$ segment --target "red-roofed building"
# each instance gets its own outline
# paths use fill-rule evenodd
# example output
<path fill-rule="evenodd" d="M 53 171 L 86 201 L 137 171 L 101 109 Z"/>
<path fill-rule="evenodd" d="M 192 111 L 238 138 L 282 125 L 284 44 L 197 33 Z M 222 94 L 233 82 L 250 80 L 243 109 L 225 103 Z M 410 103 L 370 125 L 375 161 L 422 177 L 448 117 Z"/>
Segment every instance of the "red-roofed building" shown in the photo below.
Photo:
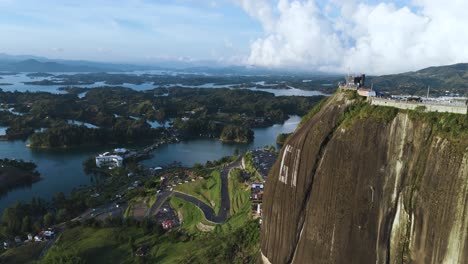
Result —
<path fill-rule="evenodd" d="M 172 220 L 166 220 L 162 222 L 162 226 L 164 230 L 169 230 L 173 228 L 174 226 L 174 221 Z"/>

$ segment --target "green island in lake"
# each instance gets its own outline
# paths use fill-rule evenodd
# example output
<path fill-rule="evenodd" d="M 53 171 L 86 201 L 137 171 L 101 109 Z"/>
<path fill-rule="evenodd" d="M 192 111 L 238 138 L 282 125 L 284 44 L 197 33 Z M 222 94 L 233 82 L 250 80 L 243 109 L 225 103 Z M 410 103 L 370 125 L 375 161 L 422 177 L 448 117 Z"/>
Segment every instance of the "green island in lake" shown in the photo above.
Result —
<path fill-rule="evenodd" d="M 37 165 L 31 162 L 27 162 L 20 160 L 9 159 L 5 158 L 6 159 L 0 159 L 0 194 L 6 193 L 9 190 L 21 186 L 30 185 L 35 182 L 40 180 L 40 174 L 36 170 Z"/>

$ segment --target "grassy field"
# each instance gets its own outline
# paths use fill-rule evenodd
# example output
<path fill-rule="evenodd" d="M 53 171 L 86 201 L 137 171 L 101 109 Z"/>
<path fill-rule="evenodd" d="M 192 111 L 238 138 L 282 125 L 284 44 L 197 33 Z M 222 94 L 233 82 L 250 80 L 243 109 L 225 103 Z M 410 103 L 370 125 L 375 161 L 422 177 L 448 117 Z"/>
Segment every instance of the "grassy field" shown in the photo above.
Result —
<path fill-rule="evenodd" d="M 142 204 L 146 205 L 147 210 L 149 210 L 156 201 L 157 197 L 157 196 L 152 194 L 149 196 L 143 197 L 139 196 L 132 198 L 128 203 L 128 207 L 125 209 L 124 214 L 124 218 L 134 217 L 134 211 L 136 207 Z"/>
<path fill-rule="evenodd" d="M 35 260 L 38 258 L 42 250 L 46 244 L 45 242 L 37 243 L 29 243 L 25 245 L 15 248 L 10 249 L 4 252 L 0 256 L 0 263 L 20 263 L 31 264 L 36 262 Z"/>
<path fill-rule="evenodd" d="M 251 213 L 250 190 L 247 184 L 239 182 L 241 170 L 234 169 L 230 171 L 228 184 L 230 199 L 231 206 L 230 211 L 230 218 L 224 223 L 217 228 L 219 232 L 229 232 L 243 226 L 247 221 L 251 219 Z"/>
<path fill-rule="evenodd" d="M 240 170 L 235 169 L 230 171 L 229 176 L 228 184 L 231 207 L 230 210 L 230 215 L 233 216 L 238 213 L 242 212 L 250 208 L 250 199 L 249 201 L 250 192 L 248 186 L 244 183 L 239 183 L 239 176 Z"/>
<path fill-rule="evenodd" d="M 124 215 L 124 218 L 128 218 L 133 217 L 133 204 L 129 204 L 127 208 L 125 209 L 124 213 L 123 217 Z"/>
<path fill-rule="evenodd" d="M 179 263 L 184 259 L 187 252 L 193 252 L 197 246 L 195 242 L 191 241 L 176 241 L 167 234 L 159 236 L 154 234 L 144 234 L 142 230 L 134 227 L 99 228 L 83 227 L 77 227 L 65 231 L 57 242 L 49 251 L 41 263 L 72 263 L 71 260 L 79 260 L 83 263 L 140 263 Z M 149 246 L 150 250 L 145 258 L 139 258 L 134 255 L 134 249 L 142 245 Z M 57 262 L 60 257 L 62 262 Z M 129 243 L 130 239 L 135 242 Z"/>
<path fill-rule="evenodd" d="M 200 222 L 206 225 L 214 225 L 206 220 L 201 210 L 193 204 L 182 199 L 177 197 L 171 197 L 170 203 L 172 207 L 178 211 L 182 216 L 182 221 L 181 228 L 190 233 L 195 234 L 199 232 L 198 227 L 197 229 L 196 224 Z"/>
<path fill-rule="evenodd" d="M 183 233 L 178 233 L 176 229 L 162 235 L 155 234 L 155 232 L 149 232 L 145 233 L 143 228 L 134 227 L 103 227 L 99 228 L 79 226 L 64 231 L 40 263 L 158 263 L 193 263 L 190 261 L 211 260 L 213 256 L 228 254 L 239 242 L 233 240 L 236 236 L 231 234 L 242 232 L 251 219 L 250 215 L 251 205 L 249 198 L 250 191 L 248 185 L 239 181 L 239 170 L 234 170 L 230 173 L 229 182 L 229 191 L 231 202 L 231 217 L 221 225 L 215 225 L 208 222 L 204 217 L 200 209 L 193 204 L 177 197 L 170 197 L 170 204 L 182 217 L 182 225 Z M 191 183 L 193 188 L 198 188 L 198 198 L 202 194 L 211 196 L 216 184 L 220 187 L 220 173 L 216 171 L 211 174 L 209 178 L 202 183 L 194 182 L 198 185 Z M 147 255 L 143 258 L 135 256 L 135 249 L 144 245 L 150 249 Z M 197 227 L 198 223 L 215 226 L 214 232 L 202 232 Z M 147 199 L 149 203 L 154 203 L 150 197 L 140 198 L 132 199 L 132 204 Z"/>
<path fill-rule="evenodd" d="M 170 205 L 177 210 L 182 219 L 181 228 L 184 232 L 180 233 L 175 229 L 165 234 L 159 235 L 154 232 L 145 232 L 143 228 L 133 227 L 99 227 L 101 228 L 79 226 L 64 231 L 40 263 L 175 263 L 191 263 L 190 260 L 209 260 L 211 255 L 220 255 L 230 252 L 231 248 L 225 248 L 227 244 L 231 247 L 238 243 L 233 241 L 231 235 L 235 232 L 239 232 L 249 223 L 251 206 L 249 198 L 250 191 L 248 185 L 239 181 L 241 170 L 234 170 L 230 173 L 229 182 L 229 191 L 231 202 L 231 217 L 221 225 L 212 224 L 205 219 L 201 210 L 193 204 L 177 197 L 170 197 Z M 216 202 L 217 211 L 219 212 L 221 180 L 220 171 L 213 171 L 207 179 L 201 180 L 178 186 L 184 192 L 194 196 L 207 203 L 212 200 Z M 129 208 L 124 215 L 132 216 L 132 209 L 137 203 L 145 200 L 149 205 L 154 203 L 154 197 L 136 197 L 129 202 Z M 135 256 L 135 249 L 143 245 L 149 247 L 149 253 L 143 258 Z M 213 232 L 202 232 L 196 227 L 199 223 L 216 227 Z M 38 257 L 29 255 L 25 259 L 34 259 Z M 217 249 L 210 252 L 210 248 Z"/>
<path fill-rule="evenodd" d="M 110 263 L 128 264 L 133 263 L 160 263 L 164 264 L 181 263 L 243 263 L 239 260 L 231 261 L 232 255 L 239 256 L 236 252 L 241 249 L 250 254 L 258 253 L 258 225 L 246 222 L 245 227 L 224 233 L 220 228 L 217 233 L 200 233 L 195 236 L 189 236 L 172 231 L 163 235 L 145 234 L 141 229 L 134 227 L 94 228 L 81 226 L 66 230 L 39 264 L 52 263 L 87 263 L 91 264 Z M 149 251 L 145 257 L 135 257 L 135 249 L 143 245 L 148 247 Z M 245 249 L 246 245 L 251 247 Z"/>
<path fill-rule="evenodd" d="M 194 182 L 191 182 L 176 186 L 174 189 L 181 192 L 195 197 L 204 202 L 211 207 L 212 207 L 216 214 L 219 212 L 221 203 L 221 173 L 217 170 L 213 170 L 211 174 L 204 179 L 198 180 Z"/>

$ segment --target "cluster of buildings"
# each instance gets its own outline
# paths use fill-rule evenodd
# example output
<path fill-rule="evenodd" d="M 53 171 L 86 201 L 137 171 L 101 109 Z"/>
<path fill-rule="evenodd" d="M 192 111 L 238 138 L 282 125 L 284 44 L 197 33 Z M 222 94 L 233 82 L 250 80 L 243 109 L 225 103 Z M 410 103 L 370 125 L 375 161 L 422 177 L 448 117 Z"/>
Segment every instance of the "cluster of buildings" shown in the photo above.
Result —
<path fill-rule="evenodd" d="M 55 232 L 51 229 L 47 229 L 49 230 L 44 230 L 40 232 L 36 235 L 34 237 L 34 241 L 38 242 L 41 241 L 49 240 L 54 238 L 55 236 Z M 28 240 L 30 238 L 29 234 L 28 236 Z"/>
<path fill-rule="evenodd" d="M 356 90 L 359 95 L 367 97 L 373 97 L 377 96 L 377 95 L 376 91 L 374 91 L 372 86 L 369 88 L 365 87 L 365 81 L 366 77 L 365 74 L 364 74 L 357 76 L 353 76 L 349 75 L 345 78 L 345 82 L 339 84 L 339 88 L 342 90 Z"/>
<path fill-rule="evenodd" d="M 16 245 L 20 245 L 24 243 L 46 241 L 55 238 L 55 233 L 53 229 L 50 228 L 46 230 L 43 230 L 36 235 L 30 234 L 27 235 L 27 239 L 23 241 L 23 239 L 19 236 L 14 237 L 14 242 Z M 13 242 L 8 241 L 4 241 L 3 245 L 4 249 L 8 249 L 12 247 L 13 246 Z"/>
<path fill-rule="evenodd" d="M 169 204 L 167 201 L 159 210 L 155 216 L 155 220 L 161 224 L 162 228 L 166 231 L 168 231 L 179 225 L 180 225 L 179 220 L 177 216 L 177 214 L 174 210 Z"/>
<path fill-rule="evenodd" d="M 414 110 L 420 108 L 425 110 L 423 111 L 434 112 L 445 112 L 463 114 L 467 114 L 468 108 L 468 97 L 448 96 L 442 96 L 433 98 L 429 97 L 429 87 L 428 89 L 426 97 L 403 95 L 390 95 L 383 98 L 382 95 L 375 91 L 371 85 L 370 89 L 365 87 L 365 74 L 355 76 L 347 76 L 344 83 L 339 83 L 339 90 L 354 90 L 360 95 L 368 98 L 369 103 L 373 105 L 377 105 L 394 107 L 402 109 L 407 109 Z"/>
<path fill-rule="evenodd" d="M 254 182 L 252 183 L 251 184 L 251 193 L 250 198 L 252 205 L 252 213 L 254 217 L 262 217 L 262 203 L 264 191 L 264 182 Z"/>
<path fill-rule="evenodd" d="M 277 157 L 278 157 L 277 153 L 263 149 L 259 149 L 251 151 L 256 171 L 261 175 L 262 181 L 257 181 L 250 183 L 251 191 L 250 198 L 252 205 L 252 213 L 254 217 L 262 218 L 262 206 L 263 198 L 265 183 L 269 171 L 276 161 Z"/>
<path fill-rule="evenodd" d="M 196 181 L 196 179 L 192 172 L 188 170 L 186 170 L 179 174 L 167 173 L 160 177 L 161 182 L 161 186 L 162 188 L 169 187 L 175 187 L 178 185 L 182 185 L 182 184 Z M 196 178 L 200 179 L 200 176 Z"/>
<path fill-rule="evenodd" d="M 110 169 L 118 167 L 122 167 L 124 159 L 128 158 L 135 155 L 136 154 L 134 151 L 130 151 L 124 148 L 117 148 L 110 152 L 108 152 L 102 153 L 95 157 L 96 166 L 100 168 L 103 167 L 107 167 Z"/>
<path fill-rule="evenodd" d="M 466 105 L 468 101 L 468 97 L 443 96 L 437 97 L 424 97 L 405 95 L 391 95 L 388 99 L 400 101 L 413 102 L 420 102 L 428 104 L 439 104 L 454 105 L 465 106 Z"/>
<path fill-rule="evenodd" d="M 161 224 L 163 229 L 167 231 L 168 230 L 172 229 L 175 225 L 175 221 L 173 220 L 164 220 Z"/>

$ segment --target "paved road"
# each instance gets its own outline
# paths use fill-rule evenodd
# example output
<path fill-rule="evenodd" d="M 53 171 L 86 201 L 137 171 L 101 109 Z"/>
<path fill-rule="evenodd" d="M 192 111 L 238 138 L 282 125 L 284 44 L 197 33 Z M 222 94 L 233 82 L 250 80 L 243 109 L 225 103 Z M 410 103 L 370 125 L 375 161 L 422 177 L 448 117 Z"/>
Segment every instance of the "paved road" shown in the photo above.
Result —
<path fill-rule="evenodd" d="M 152 216 L 156 214 L 167 199 L 172 195 L 183 199 L 194 204 L 195 205 L 200 208 L 207 220 L 219 224 L 224 222 L 229 218 L 230 206 L 230 202 L 228 186 L 228 181 L 229 171 L 234 168 L 239 168 L 242 159 L 242 155 L 233 162 L 227 165 L 221 169 L 221 206 L 217 216 L 215 215 L 214 210 L 209 206 L 195 197 L 189 195 L 174 191 L 165 190 L 160 192 L 156 201 L 148 211 L 146 217 Z M 97 217 L 103 214 L 111 214 L 112 217 L 123 216 L 123 211 L 126 206 L 124 202 L 117 208 L 114 201 L 113 203 L 107 204 L 93 210 L 89 210 L 73 220 L 85 220 L 93 217 Z M 48 241 L 46 247 L 41 251 L 39 260 L 41 259 L 55 242 L 55 238 Z M 63 230 L 63 227 L 61 227 L 56 234 L 56 238 Z"/>
<path fill-rule="evenodd" d="M 158 196 L 156 201 L 153 205 L 148 211 L 146 215 L 148 217 L 156 215 L 160 208 L 164 203 L 173 193 L 174 192 L 167 190 L 163 190 L 165 191 L 161 191 L 157 196 Z"/>
<path fill-rule="evenodd" d="M 192 203 L 201 209 L 204 214 L 206 219 L 215 223 L 221 223 L 225 221 L 229 218 L 230 206 L 230 199 L 228 187 L 228 181 L 229 171 L 234 168 L 239 168 L 243 156 L 239 156 L 236 160 L 224 167 L 220 168 L 221 172 L 221 205 L 218 214 L 216 215 L 211 207 L 200 200 L 192 196 L 178 192 L 168 190 L 164 190 L 159 193 L 156 201 L 153 205 L 147 212 L 145 216 L 150 217 L 156 215 L 160 208 L 171 195 L 181 198 Z M 123 203 L 119 208 L 115 208 L 115 202 L 98 207 L 93 210 L 89 210 L 73 220 L 84 220 L 95 217 L 103 216 L 103 214 L 111 214 L 112 217 L 123 216 L 123 212 L 125 207 Z"/>
<path fill-rule="evenodd" d="M 183 193 L 177 192 L 173 192 L 173 196 L 181 198 L 189 202 L 190 202 L 199 208 L 203 213 L 206 219 L 211 222 L 221 224 L 219 223 L 223 223 L 226 220 L 229 213 L 229 210 L 227 210 L 227 214 L 222 212 L 226 212 L 226 208 L 220 208 L 220 210 L 217 216 L 214 212 L 213 208 L 212 208 L 205 203 L 194 197 Z"/>
<path fill-rule="evenodd" d="M 228 178 L 230 170 L 235 168 L 239 168 L 243 156 L 239 154 L 239 157 L 233 162 L 227 165 L 221 169 L 221 205 L 220 210 L 218 214 L 218 217 L 224 221 L 228 219 L 229 218 L 230 206 L 230 198 L 228 186 Z"/>
<path fill-rule="evenodd" d="M 58 225 L 60 226 L 57 226 L 55 232 L 55 236 L 51 239 L 45 242 L 46 244 L 46 246 L 42 249 L 38 258 L 38 259 L 42 259 L 48 251 L 52 246 L 61 232 L 65 229 L 62 225 Z"/>
<path fill-rule="evenodd" d="M 230 206 L 230 199 L 228 185 L 228 181 L 229 171 L 234 168 L 239 168 L 242 159 L 242 155 L 233 162 L 227 165 L 221 169 L 221 204 L 220 209 L 217 216 L 214 211 L 210 206 L 198 199 L 192 196 L 182 193 L 175 191 L 162 191 L 158 196 L 157 200 L 151 209 L 148 215 L 152 215 L 156 214 L 163 203 L 172 195 L 183 199 L 194 204 L 195 205 L 200 208 L 204 215 L 207 220 L 216 223 L 222 223 L 229 218 Z"/>
<path fill-rule="evenodd" d="M 120 203 L 119 207 L 116 207 L 116 202 L 112 202 L 93 209 L 89 209 L 85 212 L 79 216 L 73 219 L 72 221 L 83 221 L 92 218 L 98 218 L 99 216 L 104 217 L 101 215 L 106 214 L 106 218 L 109 214 L 113 217 L 123 216 L 123 213 L 128 203 L 124 202 L 120 202 Z"/>

